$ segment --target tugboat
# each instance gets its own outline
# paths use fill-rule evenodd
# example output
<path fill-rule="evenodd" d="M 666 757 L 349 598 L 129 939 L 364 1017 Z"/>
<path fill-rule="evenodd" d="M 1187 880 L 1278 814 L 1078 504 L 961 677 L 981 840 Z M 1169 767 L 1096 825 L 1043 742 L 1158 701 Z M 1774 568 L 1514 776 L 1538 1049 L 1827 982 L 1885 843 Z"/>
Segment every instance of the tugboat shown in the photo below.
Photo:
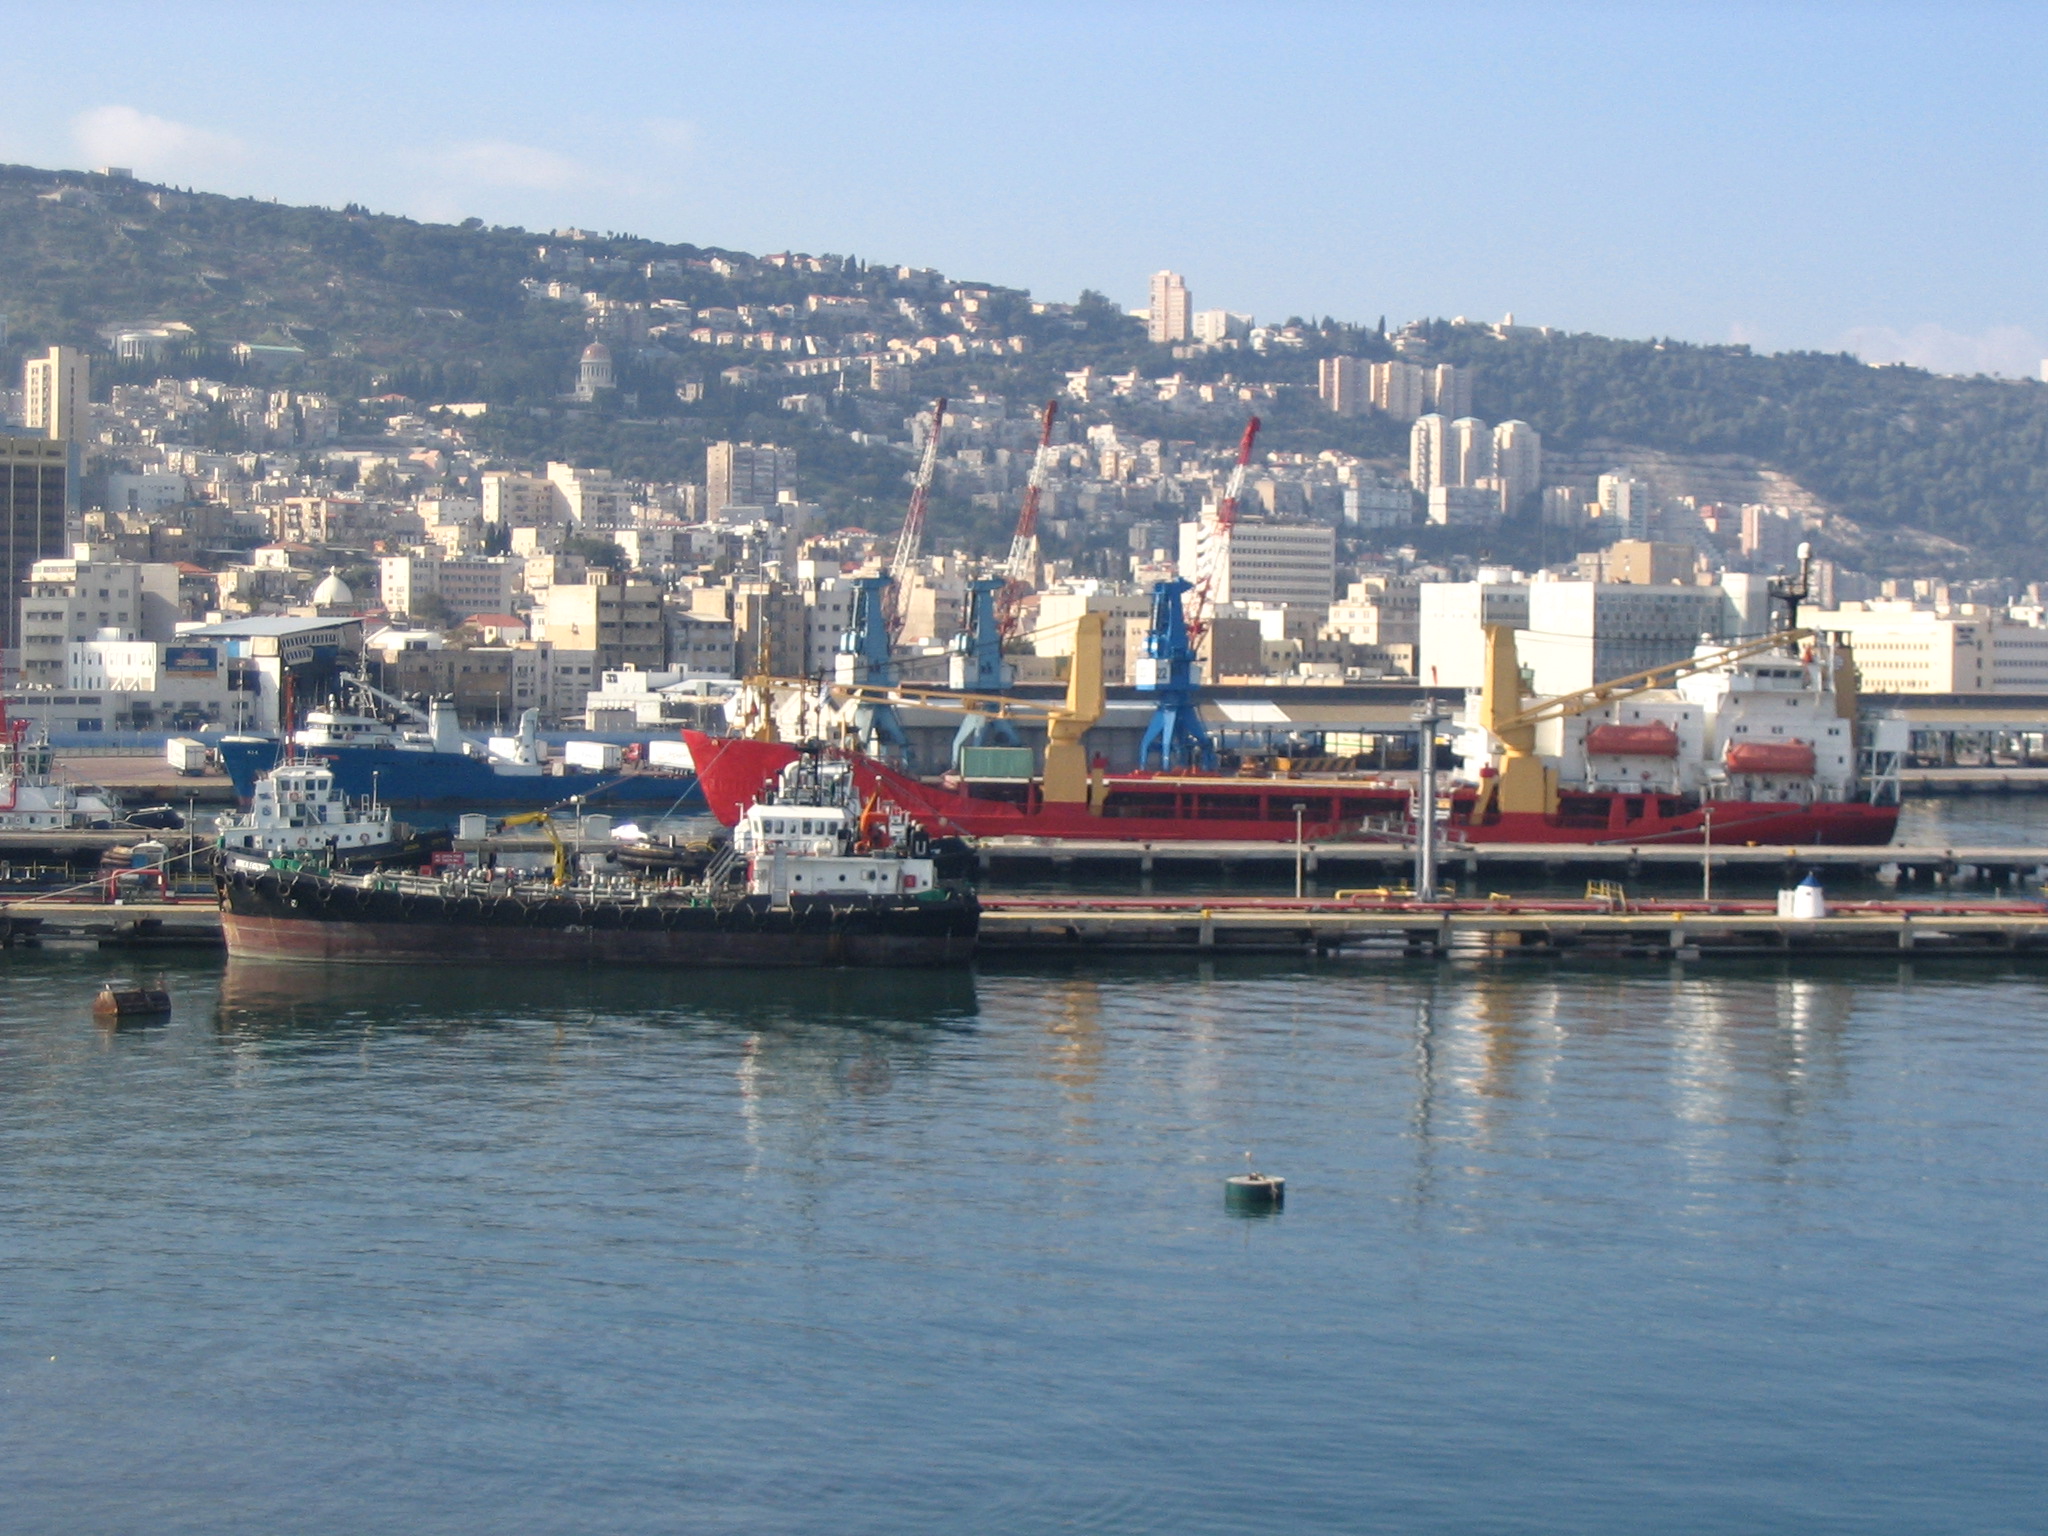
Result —
<path fill-rule="evenodd" d="M 376 858 L 397 852 L 392 811 L 371 798 L 353 804 L 337 785 L 333 770 L 326 763 L 301 761 L 281 765 L 254 781 L 249 811 L 219 819 L 219 846 L 247 854 L 283 854 L 306 860 L 324 854 L 341 861 Z"/>
<path fill-rule="evenodd" d="M 123 818 L 117 797 L 100 787 L 59 782 L 54 776 L 54 754 L 45 730 L 38 727 L 32 740 L 30 722 L 7 719 L 4 700 L 0 700 L 0 831 L 67 831 L 85 828 L 109 829 Z"/>
<path fill-rule="evenodd" d="M 381 873 L 355 875 L 304 866 L 294 857 L 223 847 L 216 876 L 231 957 L 400 963 L 525 961 L 768 967 L 844 965 L 921 966 L 965 963 L 975 952 L 980 906 L 970 886 L 941 879 L 919 832 L 906 819 L 856 804 L 847 765 L 810 753 L 798 758 L 754 807 L 701 879 L 687 884 L 581 871 L 545 812 L 530 817 L 555 846 L 552 874 L 535 879 L 476 869 L 450 870 L 434 877 Z"/>

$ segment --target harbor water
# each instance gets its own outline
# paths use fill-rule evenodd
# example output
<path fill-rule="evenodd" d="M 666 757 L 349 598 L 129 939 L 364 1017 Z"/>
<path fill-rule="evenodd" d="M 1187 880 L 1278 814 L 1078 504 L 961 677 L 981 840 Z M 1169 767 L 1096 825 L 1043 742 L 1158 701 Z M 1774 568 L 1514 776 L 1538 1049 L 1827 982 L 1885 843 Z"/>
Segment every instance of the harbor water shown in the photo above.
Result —
<path fill-rule="evenodd" d="M 1742 1532 L 1973 1533 L 2038 1531 L 2048 1499 L 2047 969 L 1913 965 L 1475 969 L 1379 961 L 720 976 L 172 965 L 170 1022 L 113 1031 L 88 1016 L 108 955 L 18 951 L 1 957 L 1 1469 L 10 1529 L 39 1532 Z M 1236 1217 L 1222 1195 L 1245 1158 L 1288 1181 L 1284 1211 Z"/>

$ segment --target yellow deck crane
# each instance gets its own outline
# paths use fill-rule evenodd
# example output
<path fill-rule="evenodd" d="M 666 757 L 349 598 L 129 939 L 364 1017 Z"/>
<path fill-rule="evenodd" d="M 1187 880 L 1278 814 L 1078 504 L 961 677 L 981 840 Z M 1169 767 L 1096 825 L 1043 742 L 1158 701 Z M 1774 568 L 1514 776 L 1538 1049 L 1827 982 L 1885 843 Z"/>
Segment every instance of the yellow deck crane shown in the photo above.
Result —
<path fill-rule="evenodd" d="M 1485 627 L 1487 652 L 1479 722 L 1500 745 L 1503 756 L 1495 777 L 1485 783 L 1471 813 L 1475 822 L 1496 805 L 1502 812 L 1556 813 L 1559 801 L 1556 769 L 1545 764 L 1535 751 L 1536 728 L 1547 721 L 1575 717 L 1653 690 L 1668 687 L 1686 677 L 1717 670 L 1754 656 L 1787 650 L 1815 637 L 1813 629 L 1789 628 L 1758 639 L 1631 674 L 1524 706 L 1521 672 L 1513 626 L 1495 624 Z M 1837 645 L 1835 664 L 1836 712 L 1853 721 L 1856 713 L 1856 684 L 1853 663 L 1846 645 Z"/>
<path fill-rule="evenodd" d="M 765 685 L 822 691 L 834 699 L 875 704 L 910 705 L 953 713 L 1042 722 L 1047 733 L 1041 789 L 1043 801 L 1056 804 L 1087 804 L 1099 810 L 1105 789 L 1100 776 L 1091 773 L 1082 738 L 1104 715 L 1106 707 L 1102 648 L 1103 615 L 1091 612 L 1077 618 L 1065 698 L 1060 704 L 1001 694 L 972 693 L 910 684 L 869 685 L 813 682 L 800 679 L 759 679 Z"/>
<path fill-rule="evenodd" d="M 571 861 L 568 848 L 556 829 L 553 817 L 545 809 L 506 818 L 501 825 L 503 829 L 532 825 L 539 827 L 551 846 L 553 855 L 553 885 L 558 889 L 569 885 Z"/>

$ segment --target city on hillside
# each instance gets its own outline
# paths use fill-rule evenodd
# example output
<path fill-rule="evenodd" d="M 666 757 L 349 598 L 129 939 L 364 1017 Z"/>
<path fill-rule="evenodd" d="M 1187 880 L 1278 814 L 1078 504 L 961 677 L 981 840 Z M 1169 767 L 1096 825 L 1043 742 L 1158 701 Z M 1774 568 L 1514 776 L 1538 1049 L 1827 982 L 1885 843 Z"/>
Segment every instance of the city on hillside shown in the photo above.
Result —
<path fill-rule="evenodd" d="M 1061 686 L 1080 613 L 1102 613 L 1109 684 L 1142 687 L 1157 596 L 1169 586 L 1201 611 L 1200 682 L 1265 691 L 1480 684 L 1484 624 L 1524 630 L 1531 688 L 1561 693 L 1767 632 L 1770 583 L 1816 546 L 1803 620 L 1853 637 L 1867 692 L 2048 694 L 2048 599 L 2022 578 L 1887 574 L 1914 545 L 1755 459 L 1545 438 L 1546 402 L 1512 360 L 1561 338 L 1508 319 L 1346 327 L 1201 307 L 1181 273 L 1152 273 L 1145 307 L 1125 312 L 1092 293 L 1071 304 L 852 258 L 696 252 L 567 230 L 524 240 L 502 268 L 503 306 L 472 367 L 420 342 L 415 363 L 377 363 L 336 328 L 277 326 L 233 336 L 206 303 L 99 312 L 62 330 L 41 298 L 0 331 L 21 372 L 4 398 L 8 589 L 0 632 L 9 710 L 65 739 L 124 732 L 277 730 L 289 672 L 316 655 L 400 698 L 453 700 L 465 724 L 630 729 L 696 720 L 754 674 L 991 689 Z M 143 207 L 174 217 L 193 200 L 105 168 L 34 194 L 51 220 Z M 464 311 L 415 305 L 405 324 L 460 331 Z"/>

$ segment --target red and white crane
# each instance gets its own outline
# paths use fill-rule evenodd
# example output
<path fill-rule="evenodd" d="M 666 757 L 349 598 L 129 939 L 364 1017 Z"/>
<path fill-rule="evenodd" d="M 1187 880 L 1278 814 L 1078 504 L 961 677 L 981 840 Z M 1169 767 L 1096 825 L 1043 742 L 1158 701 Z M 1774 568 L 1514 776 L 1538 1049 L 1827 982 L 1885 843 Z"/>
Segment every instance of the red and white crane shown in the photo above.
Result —
<path fill-rule="evenodd" d="M 1185 621 L 1191 644 L 1198 644 L 1207 627 L 1208 615 L 1218 574 L 1227 555 L 1248 466 L 1261 423 L 1257 415 L 1249 418 L 1240 443 L 1236 461 L 1229 478 L 1213 524 L 1204 530 L 1199 546 L 1193 589 L 1186 600 Z"/>
<path fill-rule="evenodd" d="M 1013 635 L 1018 621 L 1020 600 L 1034 587 L 1038 561 L 1036 527 L 1042 492 L 1051 475 L 1055 458 L 1052 435 L 1058 408 L 1057 399 L 1048 400 L 1042 413 L 1039 441 L 1005 570 L 1006 583 L 996 602 L 999 633 L 1006 639 Z"/>
<path fill-rule="evenodd" d="M 931 426 L 915 476 L 909 504 L 888 573 L 891 578 L 885 605 L 887 627 L 892 639 L 900 632 L 905 617 L 902 594 L 920 556 L 931 485 L 934 479 L 948 401 L 942 397 L 934 403 Z"/>

